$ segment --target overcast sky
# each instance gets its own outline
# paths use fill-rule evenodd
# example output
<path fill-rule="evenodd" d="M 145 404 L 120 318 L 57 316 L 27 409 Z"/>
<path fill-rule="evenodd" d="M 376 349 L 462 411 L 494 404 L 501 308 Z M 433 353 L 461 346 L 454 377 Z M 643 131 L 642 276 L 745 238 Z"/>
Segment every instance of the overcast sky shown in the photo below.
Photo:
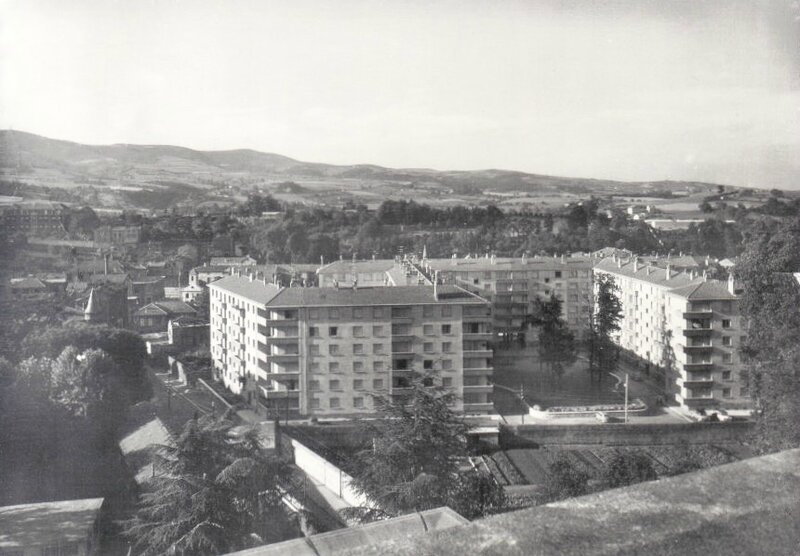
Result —
<path fill-rule="evenodd" d="M 101 0 L 0 0 L 0 126 L 87 143 L 175 144 L 200 149 L 252 148 L 317 162 L 453 169 L 502 168 L 557 175 L 638 180 L 682 179 L 765 187 L 800 188 L 800 2 L 779 0 L 595 1 L 411 1 Z"/>

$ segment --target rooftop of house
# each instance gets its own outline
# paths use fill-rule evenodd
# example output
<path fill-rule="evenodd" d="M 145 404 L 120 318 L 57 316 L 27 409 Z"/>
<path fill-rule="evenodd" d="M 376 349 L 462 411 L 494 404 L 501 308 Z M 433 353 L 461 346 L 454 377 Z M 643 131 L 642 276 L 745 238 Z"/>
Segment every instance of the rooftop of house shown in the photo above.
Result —
<path fill-rule="evenodd" d="M 623 260 L 619 258 L 604 258 L 596 263 L 595 269 L 609 273 L 633 278 L 669 289 L 698 284 L 704 281 L 703 277 L 698 275 L 692 275 L 686 272 L 663 268 L 633 259 Z"/>
<path fill-rule="evenodd" d="M 731 293 L 727 284 L 718 280 L 709 280 L 698 284 L 694 284 L 674 289 L 670 293 L 684 297 L 690 300 L 707 300 L 711 301 L 718 300 L 734 300 L 738 297 Z"/>
<path fill-rule="evenodd" d="M 209 289 L 216 289 L 230 293 L 242 297 L 258 304 L 265 304 L 274 297 L 280 291 L 280 287 L 274 284 L 269 283 L 265 284 L 263 280 L 250 279 L 249 277 L 230 275 L 209 284 Z"/>
<path fill-rule="evenodd" d="M 162 445 L 170 446 L 174 444 L 172 436 L 162 421 L 156 416 L 136 428 L 120 440 L 119 447 L 127 466 L 134 475 L 134 479 L 137 484 L 143 485 L 154 473 L 151 457 L 152 449 L 157 446 Z"/>
<path fill-rule="evenodd" d="M 303 556 L 323 556 L 339 554 L 345 555 L 357 547 L 388 541 L 399 541 L 434 531 L 441 531 L 469 523 L 470 522 L 446 506 L 416 513 L 404 515 L 355 527 L 341 529 L 231 553 L 227 556 L 278 556 L 282 555 Z"/>
<path fill-rule="evenodd" d="M 10 285 L 12 289 L 17 289 L 21 290 L 26 289 L 47 289 L 47 285 L 40 279 L 36 277 L 28 276 L 30 277 L 18 278 L 12 278 L 10 281 Z"/>
<path fill-rule="evenodd" d="M 61 543 L 84 541 L 92 530 L 103 503 L 103 498 L 86 499 L 31 503 L 0 507 L 0 551 L 17 547 L 25 547 L 44 546 Z"/>
<path fill-rule="evenodd" d="M 161 300 L 146 305 L 137 310 L 135 314 L 140 315 L 158 313 L 166 315 L 193 315 L 197 313 L 196 309 L 190 305 L 180 300 Z"/>
<path fill-rule="evenodd" d="M 240 256 L 238 257 L 211 257 L 210 262 L 211 265 L 226 265 L 230 266 L 235 265 L 251 265 L 256 263 L 256 260 L 249 256 Z"/>
<path fill-rule="evenodd" d="M 800 540 L 800 448 L 650 482 L 643 483 L 477 520 L 467 525 L 401 539 L 394 539 L 352 547 L 345 553 L 349 556 L 462 556 L 466 554 L 489 554 L 555 556 L 565 554 L 601 556 L 627 554 L 706 556 L 710 554 L 748 554 L 796 555 Z M 338 552 L 318 552 L 324 556 Z"/>

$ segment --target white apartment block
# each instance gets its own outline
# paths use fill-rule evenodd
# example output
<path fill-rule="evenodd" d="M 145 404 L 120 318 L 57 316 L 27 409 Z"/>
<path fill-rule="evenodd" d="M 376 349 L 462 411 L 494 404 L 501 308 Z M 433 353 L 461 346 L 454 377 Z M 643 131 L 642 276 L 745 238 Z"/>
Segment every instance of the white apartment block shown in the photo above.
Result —
<path fill-rule="evenodd" d="M 592 266 L 596 259 L 590 256 L 574 255 L 575 256 L 506 258 L 496 257 L 475 258 L 421 259 L 354 261 L 338 261 L 318 270 L 319 286 L 345 285 L 357 281 L 358 285 L 391 286 L 417 284 L 431 284 L 437 275 L 441 281 L 463 287 L 491 301 L 493 310 L 493 328 L 496 333 L 513 334 L 523 330 L 526 315 L 530 315 L 535 298 L 547 299 L 553 294 L 563 301 L 563 317 L 568 326 L 580 336 L 588 329 L 592 292 Z"/>
<path fill-rule="evenodd" d="M 209 284 L 211 311 L 211 352 L 215 370 L 228 389 L 243 395 L 251 404 L 257 404 L 281 415 L 332 417 L 367 415 L 374 412 L 373 393 L 399 398 L 408 392 L 409 380 L 414 372 L 424 375 L 428 372 L 443 386 L 452 390 L 460 398 L 453 409 L 467 413 L 487 413 L 492 411 L 492 384 L 491 315 L 488 301 L 454 286 L 424 286 L 321 288 L 283 288 L 251 277 L 229 276 Z"/>
<path fill-rule="evenodd" d="M 607 274 L 615 280 L 622 305 L 623 315 L 616 341 L 622 348 L 659 367 L 663 366 L 665 352 L 672 354 L 673 368 L 666 378 L 667 395 L 684 407 L 694 409 L 710 407 L 733 408 L 749 406 L 749 393 L 738 351 L 745 334 L 736 291 L 732 279 L 728 283 L 708 279 L 694 271 L 675 272 L 665 259 L 665 267 L 654 266 L 655 260 L 645 264 L 636 258 L 622 259 L 615 256 L 598 261 L 594 269 L 595 274 Z"/>

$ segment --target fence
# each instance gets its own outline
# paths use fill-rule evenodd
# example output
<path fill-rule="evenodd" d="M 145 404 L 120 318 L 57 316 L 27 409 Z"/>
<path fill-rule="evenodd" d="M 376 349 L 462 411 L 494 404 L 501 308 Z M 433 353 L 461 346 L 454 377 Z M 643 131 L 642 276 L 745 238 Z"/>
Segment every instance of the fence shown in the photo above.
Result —
<path fill-rule="evenodd" d="M 342 470 L 296 440 L 290 439 L 295 464 L 314 480 L 323 485 L 351 506 L 358 507 L 370 506 L 370 502 L 352 486 L 353 478 Z"/>

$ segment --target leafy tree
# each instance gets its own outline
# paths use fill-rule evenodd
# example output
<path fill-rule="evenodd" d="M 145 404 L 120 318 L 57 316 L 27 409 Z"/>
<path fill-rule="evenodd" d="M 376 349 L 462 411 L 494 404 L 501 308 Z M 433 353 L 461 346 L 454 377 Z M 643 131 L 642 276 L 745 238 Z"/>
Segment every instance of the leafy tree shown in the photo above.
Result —
<path fill-rule="evenodd" d="M 703 201 L 699 206 L 699 209 L 704 213 L 712 213 L 714 209 L 712 205 L 706 200 L 707 201 Z"/>
<path fill-rule="evenodd" d="M 758 415 L 756 446 L 763 453 L 800 446 L 800 343 L 800 289 L 791 273 L 800 269 L 800 218 L 796 218 L 775 229 L 765 227 L 752 235 L 736 269 L 736 276 L 743 286 L 740 308 L 749 325 L 742 353 L 749 367 L 749 385 Z"/>
<path fill-rule="evenodd" d="M 595 305 L 590 328 L 590 370 L 602 372 L 611 370 L 616 364 L 618 356 L 618 351 L 613 341 L 613 334 L 620 330 L 620 321 L 622 317 L 622 306 L 618 294 L 618 288 L 613 278 L 606 274 L 601 274 L 595 278 Z"/>
<path fill-rule="evenodd" d="M 622 452 L 613 457 L 604 470 L 604 481 L 608 487 L 615 488 L 630 485 L 641 482 L 655 480 L 657 476 L 650 459 L 644 454 L 640 452 Z"/>
<path fill-rule="evenodd" d="M 561 454 L 557 459 L 550 464 L 548 468 L 549 474 L 548 481 L 545 487 L 546 498 L 550 502 L 572 497 L 584 495 L 588 492 L 588 485 L 589 475 L 575 467 L 569 459 Z"/>
<path fill-rule="evenodd" d="M 375 507 L 390 516 L 448 505 L 465 513 L 468 518 L 491 511 L 502 503 L 502 494 L 497 492 L 498 487 L 494 482 L 485 478 L 459 474 L 459 463 L 468 455 L 465 438 L 468 427 L 461 416 L 454 413 L 449 406 L 456 401 L 453 393 L 433 384 L 431 376 L 416 376 L 409 383 L 410 392 L 399 401 L 378 395 L 374 396 L 377 408 L 387 417 L 379 426 L 370 423 L 368 430 L 372 437 L 372 446 L 358 453 L 354 478 L 354 487 L 369 498 Z"/>
<path fill-rule="evenodd" d="M 534 303 L 533 311 L 527 320 L 532 324 L 539 327 L 538 342 L 539 357 L 542 364 L 546 365 L 550 373 L 554 376 L 561 376 L 565 366 L 574 362 L 577 356 L 574 335 L 567 326 L 562 317 L 562 308 L 563 302 L 558 297 L 551 295 L 550 299 L 545 301 L 537 298 Z"/>
<path fill-rule="evenodd" d="M 288 482 L 289 469 L 283 462 L 272 456 L 265 455 L 260 446 L 257 433 L 252 429 L 238 436 L 233 433 L 234 424 L 224 416 L 219 419 L 208 417 L 190 421 L 173 446 L 159 446 L 152 457 L 157 473 L 149 482 L 149 492 L 143 494 L 136 515 L 126 523 L 125 533 L 145 555 L 167 554 L 188 555 L 216 555 L 267 543 L 276 542 L 297 534 L 283 507 L 281 485 Z"/>

